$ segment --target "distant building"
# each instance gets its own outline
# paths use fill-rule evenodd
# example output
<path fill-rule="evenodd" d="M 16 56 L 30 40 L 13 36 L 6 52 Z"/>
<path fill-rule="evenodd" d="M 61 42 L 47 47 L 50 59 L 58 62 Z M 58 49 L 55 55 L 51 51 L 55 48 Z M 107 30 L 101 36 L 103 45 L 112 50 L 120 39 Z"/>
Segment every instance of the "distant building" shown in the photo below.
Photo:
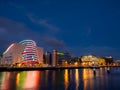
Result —
<path fill-rule="evenodd" d="M 81 58 L 83 66 L 84 65 L 90 66 L 93 65 L 97 65 L 98 63 L 98 58 L 96 56 L 90 55 L 86 55 L 88 56 L 82 56 Z"/>
<path fill-rule="evenodd" d="M 56 66 L 57 64 L 57 51 L 55 50 L 53 50 L 52 57 L 52 66 Z"/>
<path fill-rule="evenodd" d="M 19 43 L 15 43 L 11 44 L 8 48 L 3 54 L 2 64 L 17 64 L 15 63 L 27 64 L 42 63 L 43 63 L 43 48 L 39 47 L 37 47 L 35 41 L 31 40 L 24 40 Z"/>
<path fill-rule="evenodd" d="M 2 61 L 2 56 L 0 56 L 0 65 Z"/>
<path fill-rule="evenodd" d="M 98 64 L 100 65 L 104 65 L 102 66 L 106 65 L 106 62 L 104 58 L 102 57 L 98 57 Z"/>
<path fill-rule="evenodd" d="M 113 57 L 111 56 L 107 56 L 103 59 L 105 59 L 107 65 L 111 64 L 115 61 L 113 61 Z"/>
<path fill-rule="evenodd" d="M 120 60 L 115 60 L 115 64 L 117 65 L 120 65 Z"/>
<path fill-rule="evenodd" d="M 64 53 L 65 52 L 59 52 L 58 50 L 57 55 L 57 64 L 60 65 L 65 65 L 70 63 L 71 57 L 69 53 L 68 52 Z"/>
<path fill-rule="evenodd" d="M 50 52 L 47 51 L 45 54 L 45 64 L 46 64 L 50 65 L 50 61 L 51 57 L 50 56 Z"/>
<path fill-rule="evenodd" d="M 37 52 L 36 50 L 37 57 L 39 64 L 43 64 L 43 48 L 41 47 L 37 47 Z"/>

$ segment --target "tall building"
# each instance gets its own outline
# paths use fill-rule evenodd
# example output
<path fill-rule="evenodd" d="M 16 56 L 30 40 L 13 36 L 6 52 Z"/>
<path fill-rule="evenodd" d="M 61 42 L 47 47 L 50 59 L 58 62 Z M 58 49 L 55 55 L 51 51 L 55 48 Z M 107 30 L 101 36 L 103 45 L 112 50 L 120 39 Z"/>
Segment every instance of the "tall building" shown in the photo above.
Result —
<path fill-rule="evenodd" d="M 3 59 L 2 63 L 5 64 L 14 64 L 18 63 L 25 64 L 32 64 L 41 63 L 42 65 L 43 61 L 43 48 L 39 47 L 37 47 L 35 41 L 31 40 L 24 40 L 19 43 L 15 43 L 11 44 L 8 48 L 3 54 L 3 58 L 2 61 Z"/>
<path fill-rule="evenodd" d="M 50 65 L 50 52 L 47 51 L 45 54 L 45 63 Z"/>
<path fill-rule="evenodd" d="M 0 65 L 2 62 L 2 56 L 0 56 Z"/>
<path fill-rule="evenodd" d="M 53 50 L 52 59 L 52 66 L 56 66 L 57 62 L 57 51 L 55 50 Z"/>
<path fill-rule="evenodd" d="M 43 64 L 43 52 L 44 52 L 42 47 L 37 47 L 37 49 L 36 53 L 39 64 Z"/>

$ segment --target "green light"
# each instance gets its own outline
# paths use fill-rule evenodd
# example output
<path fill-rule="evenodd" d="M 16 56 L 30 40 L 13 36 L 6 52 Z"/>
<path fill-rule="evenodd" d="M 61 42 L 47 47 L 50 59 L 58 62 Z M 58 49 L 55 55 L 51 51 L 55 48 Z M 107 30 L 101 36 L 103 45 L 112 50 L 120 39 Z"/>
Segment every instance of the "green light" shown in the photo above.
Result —
<path fill-rule="evenodd" d="M 57 52 L 57 55 L 63 55 L 65 54 L 61 52 Z"/>

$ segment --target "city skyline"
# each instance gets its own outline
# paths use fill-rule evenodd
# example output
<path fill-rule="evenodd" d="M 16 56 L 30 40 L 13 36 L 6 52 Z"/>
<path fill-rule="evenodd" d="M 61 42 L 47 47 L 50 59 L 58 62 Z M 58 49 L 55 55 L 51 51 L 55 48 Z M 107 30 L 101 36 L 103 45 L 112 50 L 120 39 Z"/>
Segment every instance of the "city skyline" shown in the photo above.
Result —
<path fill-rule="evenodd" d="M 43 0 L 25 1 L 7 0 L 9 1 L 0 0 L 0 11 L 3 13 L 0 13 L 0 53 L 3 53 L 12 42 L 18 42 L 25 39 L 31 39 L 35 41 L 36 41 L 37 45 L 42 47 L 46 50 L 50 51 L 54 49 L 56 49 L 62 51 L 67 51 L 71 53 L 72 55 L 79 56 L 85 55 L 92 54 L 100 56 L 112 56 L 116 59 L 120 59 L 120 35 L 119 37 L 120 29 L 120 7 L 119 5 L 120 1 L 107 0 L 103 0 L 97 1 L 93 0 L 89 1 L 89 0 L 82 1 L 74 0 L 76 1 L 71 0 L 69 1 L 59 0 L 53 1 L 55 0 Z"/>

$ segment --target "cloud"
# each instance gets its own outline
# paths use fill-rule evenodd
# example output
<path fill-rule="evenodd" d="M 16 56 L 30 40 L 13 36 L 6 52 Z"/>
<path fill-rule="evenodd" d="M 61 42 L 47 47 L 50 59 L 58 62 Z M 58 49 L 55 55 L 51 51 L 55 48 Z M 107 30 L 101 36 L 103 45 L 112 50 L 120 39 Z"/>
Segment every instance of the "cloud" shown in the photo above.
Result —
<path fill-rule="evenodd" d="M 46 35 L 41 33 L 40 31 L 36 31 L 32 30 L 29 28 L 24 24 L 19 22 L 13 21 L 13 20 L 2 17 L 0 17 L 0 43 L 1 47 L 2 47 L 0 51 L 4 52 L 2 51 L 6 49 L 7 49 L 8 46 L 13 42 L 20 42 L 22 40 L 27 39 L 31 39 L 36 41 L 38 46 L 44 45 L 41 47 L 45 48 L 49 48 L 47 49 L 51 48 L 53 49 L 54 48 L 63 48 L 64 46 L 64 42 L 60 40 L 59 41 L 56 37 L 52 36 L 46 36 Z"/>
<path fill-rule="evenodd" d="M 24 25 L 20 23 L 14 21 L 3 17 L 0 17 L 0 26 L 7 28 L 11 29 L 16 30 L 16 28 L 18 28 L 19 26 L 20 29 L 24 27 Z M 6 26 L 7 26 L 8 27 L 6 27 Z M 13 29 L 13 28 L 14 28 L 14 29 Z"/>
<path fill-rule="evenodd" d="M 15 40 L 15 37 L 17 37 L 21 38 L 22 35 L 24 38 L 24 35 L 27 35 L 28 37 L 29 33 L 27 33 L 29 29 L 23 24 L 21 23 L 16 22 L 6 18 L 0 17 L 0 32 L 3 32 L 0 34 L 4 33 L 5 35 L 3 36 L 7 38 L 8 37 L 9 39 L 9 37 L 13 37 Z M 7 37 L 5 36 L 7 35 Z"/>
<path fill-rule="evenodd" d="M 35 19 L 33 15 L 27 14 L 29 15 L 27 15 L 30 21 L 39 25 L 43 27 L 49 31 L 51 32 L 55 32 L 53 33 L 59 32 L 60 29 L 54 25 L 50 23 L 45 19 Z"/>
<path fill-rule="evenodd" d="M 29 30 L 24 24 L 16 22 L 12 20 L 2 17 L 0 17 L 0 40 L 1 50 L 0 51 L 1 51 L 5 50 L 8 46 L 9 45 L 13 42 L 18 42 L 20 40 L 28 38 L 26 37 L 30 38 L 30 36 L 32 33 L 34 37 L 35 35 L 34 36 L 35 33 Z"/>
<path fill-rule="evenodd" d="M 47 20 L 41 19 L 38 21 L 38 23 L 48 29 L 55 31 L 59 31 L 59 29 L 55 26 L 47 22 Z"/>
<path fill-rule="evenodd" d="M 31 22 L 33 23 L 37 23 L 37 21 L 34 17 L 33 19 L 34 15 L 32 14 L 26 14 L 26 15 Z"/>
<path fill-rule="evenodd" d="M 44 36 L 41 40 L 43 41 L 44 45 L 45 46 L 49 47 L 51 50 L 51 48 L 53 49 L 57 48 L 55 49 L 64 48 L 66 47 L 64 42 L 62 40 L 58 40 L 55 36 L 59 33 L 60 29 L 54 25 L 50 23 L 47 23 L 49 22 L 45 19 L 36 19 L 34 15 L 29 14 L 27 15 L 29 19 L 32 23 L 33 23 L 37 24 L 45 28 L 46 32 L 45 31 Z"/>
<path fill-rule="evenodd" d="M 61 48 L 65 46 L 65 43 L 64 42 L 57 39 L 53 37 L 46 37 L 44 38 L 43 39 L 44 43 L 49 46 L 53 48 Z"/>

